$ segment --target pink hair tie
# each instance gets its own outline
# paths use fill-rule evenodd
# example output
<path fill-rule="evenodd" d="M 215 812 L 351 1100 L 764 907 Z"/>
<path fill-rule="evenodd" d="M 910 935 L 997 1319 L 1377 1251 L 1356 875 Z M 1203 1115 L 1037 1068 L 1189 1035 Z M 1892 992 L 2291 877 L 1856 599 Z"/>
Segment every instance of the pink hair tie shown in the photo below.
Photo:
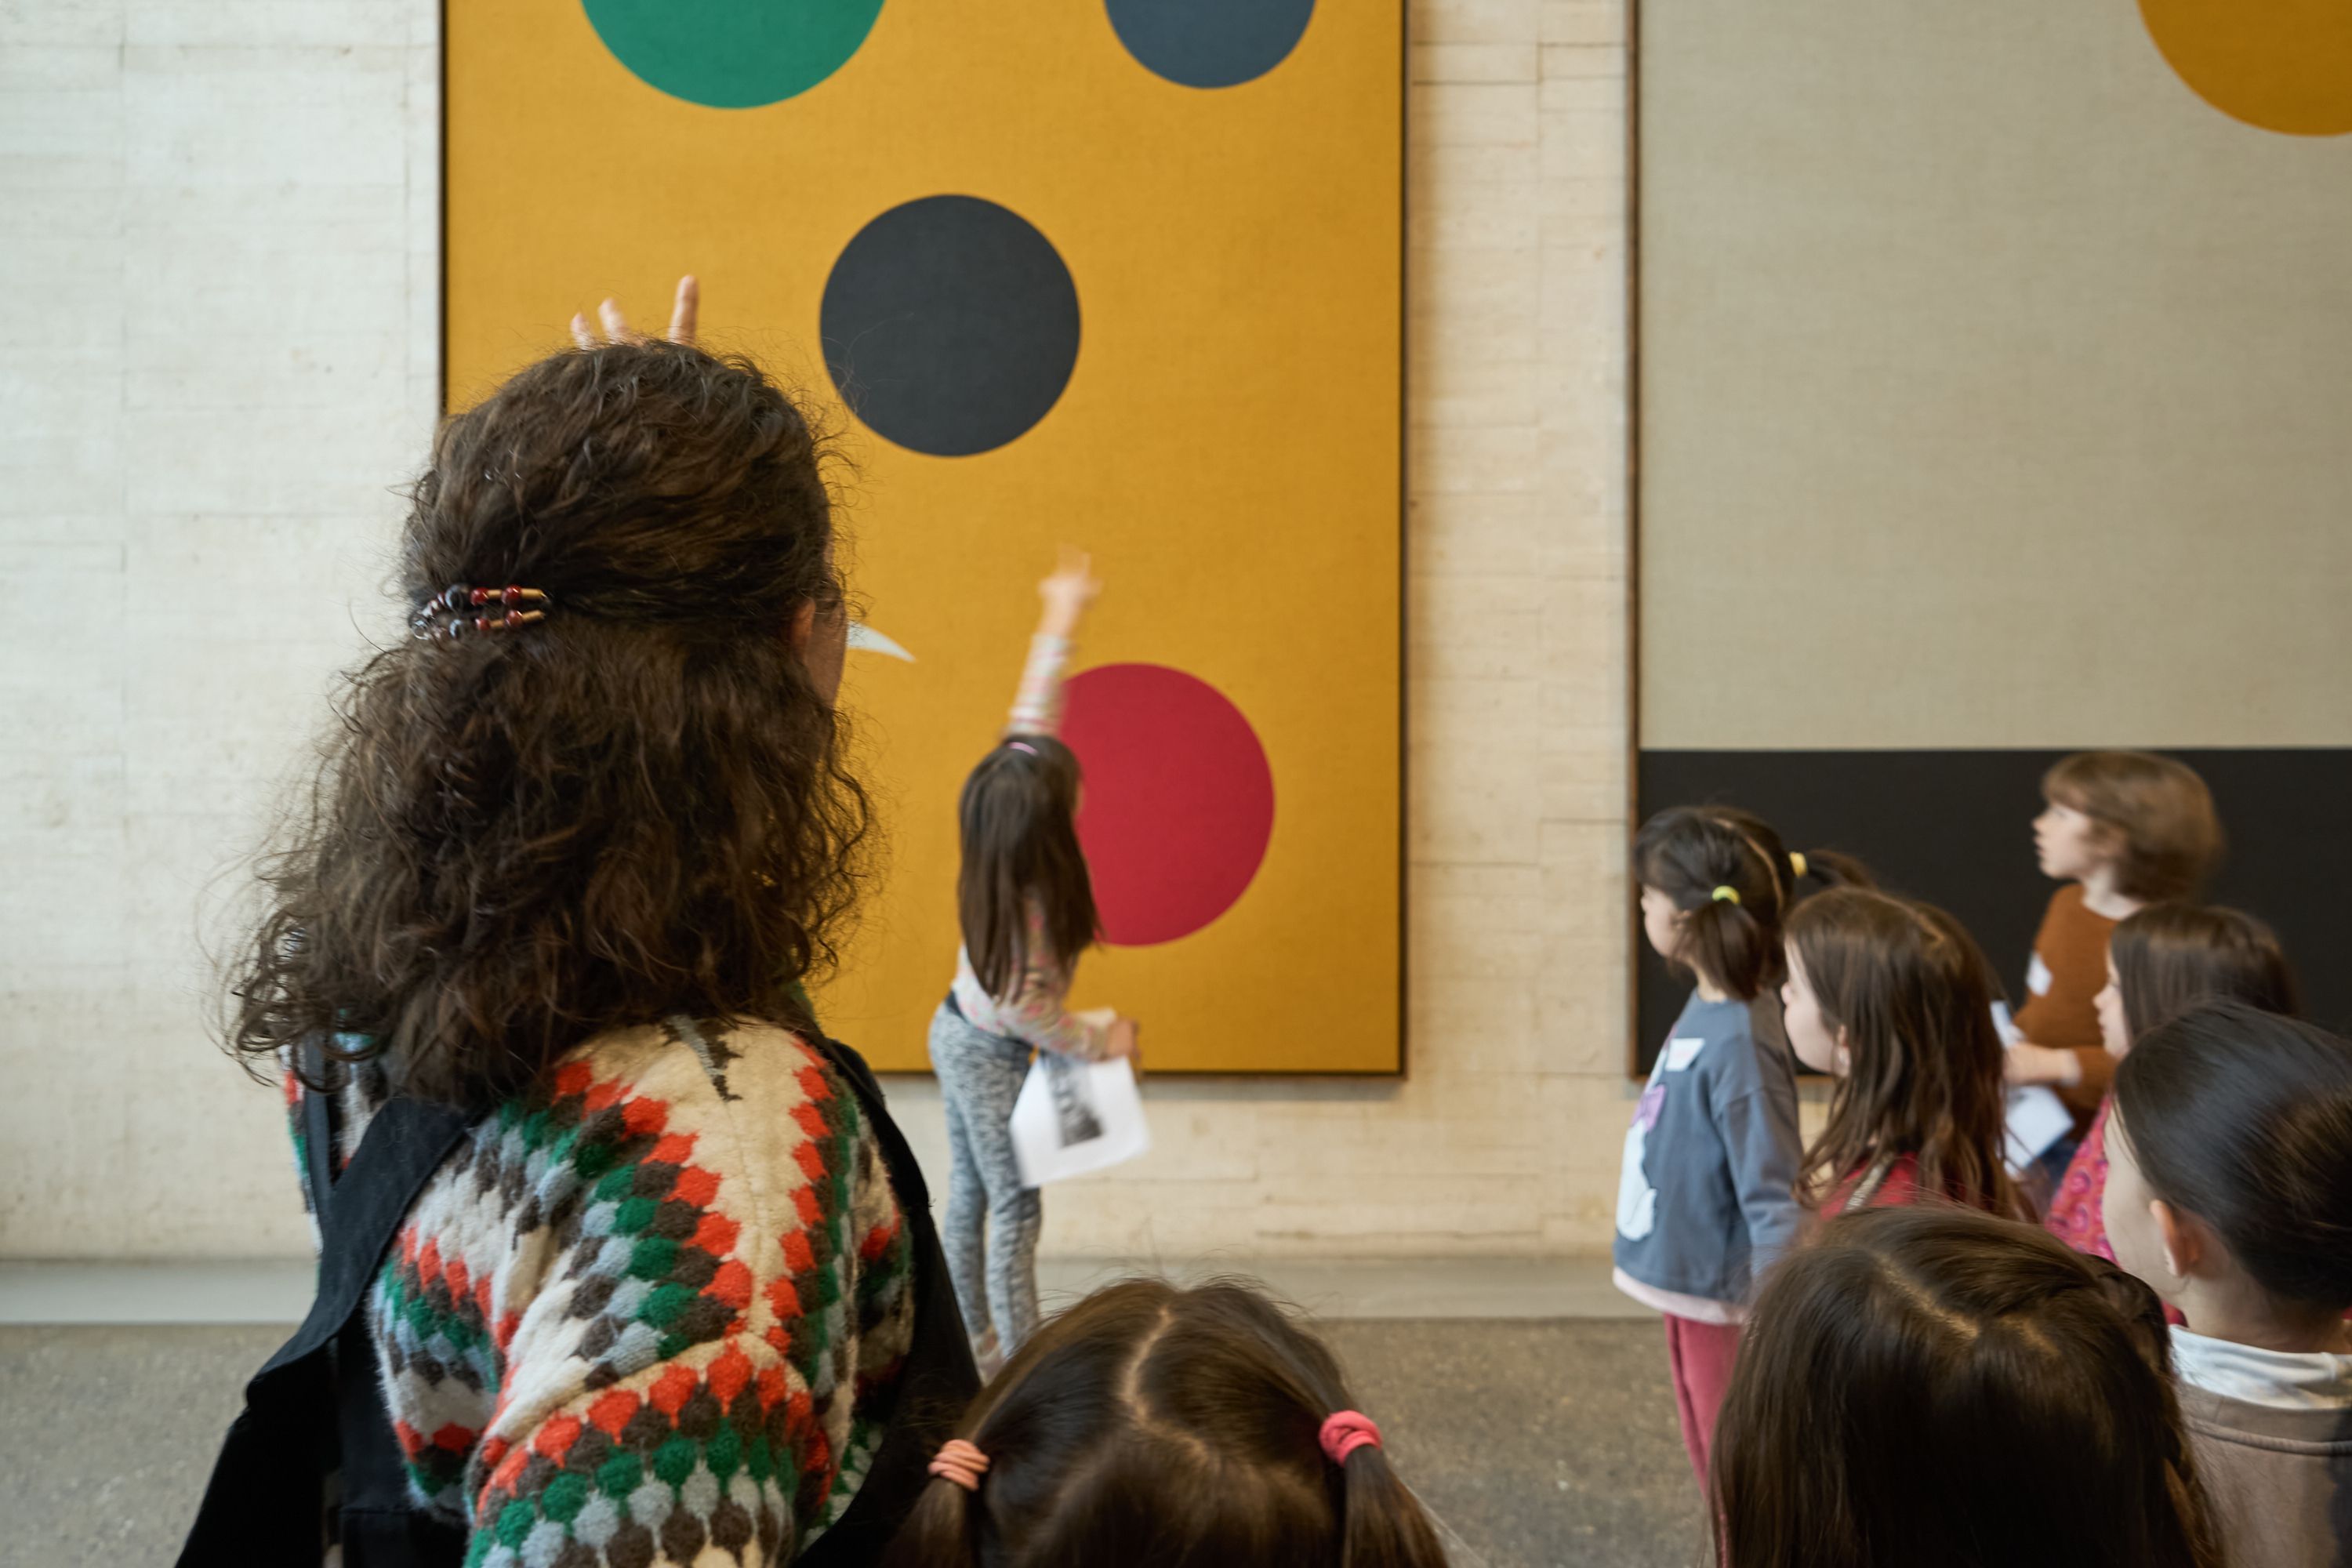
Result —
<path fill-rule="evenodd" d="M 947 1479 L 968 1492 L 976 1492 L 982 1478 L 990 1468 L 990 1460 L 976 1446 L 963 1439 L 951 1439 L 941 1447 L 929 1466 L 929 1473 L 932 1476 Z"/>
<path fill-rule="evenodd" d="M 1367 1446 L 1380 1448 L 1381 1441 L 1379 1426 L 1368 1416 L 1356 1411 L 1341 1411 L 1330 1415 L 1321 1426 L 1319 1439 L 1323 1450 L 1334 1465 L 1343 1467 L 1350 1455 L 1359 1448 Z"/>
<path fill-rule="evenodd" d="M 1013 740 L 1007 742 L 1009 749 L 1019 751 L 1035 757 L 1041 755 L 1034 747 L 1025 742 L 1019 740 Z"/>

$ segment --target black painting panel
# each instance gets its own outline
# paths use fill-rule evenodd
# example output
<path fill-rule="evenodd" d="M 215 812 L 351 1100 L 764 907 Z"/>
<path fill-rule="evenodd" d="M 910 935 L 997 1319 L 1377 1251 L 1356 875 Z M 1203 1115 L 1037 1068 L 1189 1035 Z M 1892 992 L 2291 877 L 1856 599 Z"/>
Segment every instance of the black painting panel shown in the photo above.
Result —
<path fill-rule="evenodd" d="M 2061 752 L 1644 752 L 1639 761 L 1639 798 L 1644 814 L 1678 804 L 1736 803 L 1771 821 L 1793 849 L 1838 848 L 1862 857 L 1889 889 L 1945 906 L 1972 931 L 2012 994 L 2020 994 L 2032 937 L 2055 885 L 2037 871 L 2030 824 L 2041 808 L 2040 780 Z M 2352 1025 L 2352 973 L 2340 960 L 2352 931 L 2352 750 L 2338 749 L 2168 750 L 2200 773 L 2211 789 L 2229 839 L 2228 856 L 2207 895 L 2211 901 L 2244 908 L 2273 924 L 2295 963 L 2313 1019 L 2340 1031 Z M 1645 1071 L 1686 993 L 1640 936 L 1635 914 L 1639 955 L 1639 1060 Z"/>

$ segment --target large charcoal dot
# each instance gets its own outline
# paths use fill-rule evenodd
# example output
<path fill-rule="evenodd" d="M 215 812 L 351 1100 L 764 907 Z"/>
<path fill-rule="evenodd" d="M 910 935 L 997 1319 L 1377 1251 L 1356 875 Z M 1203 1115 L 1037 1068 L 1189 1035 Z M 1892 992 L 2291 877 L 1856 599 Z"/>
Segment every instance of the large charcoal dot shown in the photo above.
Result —
<path fill-rule="evenodd" d="M 1181 85 L 1204 89 L 1230 87 L 1255 79 L 1279 66 L 1298 42 L 1313 15 L 1314 0 L 1106 0 L 1108 16 L 1122 43 L 1140 64 L 1162 78 Z"/>
<path fill-rule="evenodd" d="M 1080 317 L 1076 286 L 1058 252 L 1037 228 L 1003 205 L 968 195 L 938 195 L 908 202 L 874 218 L 849 242 L 835 263 L 822 298 L 820 329 L 828 368 L 847 405 L 876 433 L 911 449 L 936 456 L 968 456 L 999 447 L 1025 433 L 1051 410 L 1069 381 L 1079 347 Z"/>

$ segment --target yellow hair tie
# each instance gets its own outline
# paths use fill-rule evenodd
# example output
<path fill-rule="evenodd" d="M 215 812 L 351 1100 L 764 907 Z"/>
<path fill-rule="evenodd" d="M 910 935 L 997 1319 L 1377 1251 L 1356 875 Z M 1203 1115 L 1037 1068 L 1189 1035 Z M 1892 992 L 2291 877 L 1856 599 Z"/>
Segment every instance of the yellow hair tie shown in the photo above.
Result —
<path fill-rule="evenodd" d="M 1727 901 L 1735 905 L 1741 903 L 1740 896 L 1736 889 L 1727 884 L 1714 888 L 1711 897 L 1715 901 Z"/>
<path fill-rule="evenodd" d="M 1806 856 L 1801 852 L 1791 852 L 1788 858 L 1795 878 L 1801 879 L 1808 874 L 1808 863 Z"/>

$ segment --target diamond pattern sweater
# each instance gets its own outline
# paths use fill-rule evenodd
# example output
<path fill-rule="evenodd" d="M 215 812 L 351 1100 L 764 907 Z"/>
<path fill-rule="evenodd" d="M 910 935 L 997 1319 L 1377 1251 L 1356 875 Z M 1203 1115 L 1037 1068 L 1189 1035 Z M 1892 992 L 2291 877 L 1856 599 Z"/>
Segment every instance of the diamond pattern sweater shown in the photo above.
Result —
<path fill-rule="evenodd" d="M 613 1568 L 789 1563 L 852 1499 L 880 1436 L 873 1412 L 909 1350 L 914 1321 L 910 1251 L 876 1142 L 854 1095 L 817 1055 L 789 1032 L 681 1021 L 605 1036 L 566 1057 L 546 1084 L 479 1122 L 414 1205 L 372 1293 L 368 1310 L 386 1397 L 416 1499 L 469 1531 L 468 1568 Z M 364 1074 L 343 1092 L 338 1166 L 354 1151 L 382 1084 Z M 299 1141 L 299 1086 L 288 1091 Z"/>

